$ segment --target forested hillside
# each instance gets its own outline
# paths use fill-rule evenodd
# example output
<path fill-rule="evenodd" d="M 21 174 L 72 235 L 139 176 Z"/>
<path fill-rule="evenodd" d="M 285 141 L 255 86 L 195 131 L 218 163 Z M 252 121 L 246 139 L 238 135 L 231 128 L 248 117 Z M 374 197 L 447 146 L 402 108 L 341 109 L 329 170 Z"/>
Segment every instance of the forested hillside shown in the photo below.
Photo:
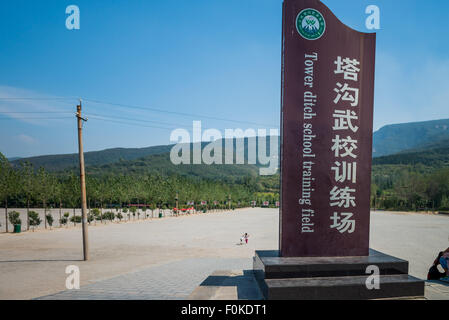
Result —
<path fill-rule="evenodd" d="M 419 148 L 443 140 L 449 139 L 449 119 L 440 120 L 390 125 L 383 127 L 374 133 L 373 140 L 373 157 L 377 157 L 395 154 L 406 150 Z"/>
<path fill-rule="evenodd" d="M 443 139 L 432 143 L 428 143 L 414 149 L 387 156 L 375 158 L 373 159 L 372 180 L 372 206 L 384 209 L 407 210 L 449 210 L 449 140 Z"/>
<path fill-rule="evenodd" d="M 100 151 L 88 152 L 85 153 L 85 162 L 86 166 L 107 164 L 123 160 L 131 160 L 155 154 L 160 154 L 169 152 L 172 147 L 167 145 L 165 146 L 157 146 L 145 148 L 117 148 Z M 61 171 L 67 169 L 75 168 L 78 164 L 78 154 L 66 154 L 62 155 L 50 155 L 16 159 L 11 161 L 11 165 L 18 167 L 23 162 L 29 162 L 36 168 L 44 167 L 48 171 Z"/>

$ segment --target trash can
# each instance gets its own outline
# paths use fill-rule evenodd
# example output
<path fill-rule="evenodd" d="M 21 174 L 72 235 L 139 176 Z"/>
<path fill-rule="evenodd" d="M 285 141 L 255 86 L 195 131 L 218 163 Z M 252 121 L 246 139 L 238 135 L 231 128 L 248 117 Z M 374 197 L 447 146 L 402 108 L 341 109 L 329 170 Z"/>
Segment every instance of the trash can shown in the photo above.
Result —
<path fill-rule="evenodd" d="M 206 213 L 208 211 L 205 209 L 203 209 L 203 213 Z"/>
<path fill-rule="evenodd" d="M 162 214 L 163 213 L 159 212 L 159 218 L 162 218 Z"/>
<path fill-rule="evenodd" d="M 21 231 L 21 226 L 19 223 L 18 225 L 14 225 L 14 233 L 20 233 Z"/>

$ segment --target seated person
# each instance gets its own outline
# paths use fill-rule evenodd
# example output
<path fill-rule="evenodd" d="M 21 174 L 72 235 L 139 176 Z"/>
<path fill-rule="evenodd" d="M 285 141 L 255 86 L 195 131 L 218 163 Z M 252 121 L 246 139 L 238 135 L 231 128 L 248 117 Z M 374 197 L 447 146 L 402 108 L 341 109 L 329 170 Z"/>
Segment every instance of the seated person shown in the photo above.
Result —
<path fill-rule="evenodd" d="M 449 248 L 444 251 L 443 250 L 441 257 L 440 255 L 439 262 L 440 264 L 443 268 L 446 274 L 445 281 L 449 276 L 449 269 L 448 265 L 449 257 Z"/>
<path fill-rule="evenodd" d="M 443 277 L 447 277 L 448 268 L 447 264 L 447 260 L 442 256 L 446 253 L 444 252 L 440 252 L 434 262 L 432 266 L 429 270 L 427 280 L 439 280 L 443 278 Z M 440 272 L 437 265 L 441 265 L 444 270 L 444 273 Z"/>

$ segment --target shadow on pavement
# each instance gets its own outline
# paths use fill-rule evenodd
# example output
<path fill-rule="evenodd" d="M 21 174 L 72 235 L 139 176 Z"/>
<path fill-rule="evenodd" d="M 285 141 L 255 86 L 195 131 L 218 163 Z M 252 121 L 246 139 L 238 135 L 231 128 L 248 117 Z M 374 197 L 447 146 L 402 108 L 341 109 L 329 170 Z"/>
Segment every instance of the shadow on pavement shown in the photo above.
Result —
<path fill-rule="evenodd" d="M 221 271 L 217 271 L 215 272 L 207 278 L 200 284 L 199 288 L 214 287 L 235 287 L 237 291 L 237 295 L 236 299 L 241 300 L 258 300 L 262 299 L 262 295 L 259 289 L 255 279 L 254 274 L 252 270 L 243 270 L 243 272 Z M 209 297 L 202 297 L 206 299 Z M 219 296 L 214 298 L 220 298 Z"/>

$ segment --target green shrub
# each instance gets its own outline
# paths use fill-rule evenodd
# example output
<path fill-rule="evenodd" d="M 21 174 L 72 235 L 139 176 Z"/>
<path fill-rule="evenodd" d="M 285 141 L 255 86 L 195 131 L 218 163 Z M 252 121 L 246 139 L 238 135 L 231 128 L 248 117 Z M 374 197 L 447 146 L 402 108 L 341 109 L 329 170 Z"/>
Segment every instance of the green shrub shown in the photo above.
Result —
<path fill-rule="evenodd" d="M 33 232 L 35 227 L 40 225 L 42 221 L 39 216 L 38 213 L 34 212 L 35 211 L 30 211 L 29 214 L 29 223 L 33 228 Z"/>
<path fill-rule="evenodd" d="M 95 217 L 93 213 L 92 212 L 91 210 L 87 215 L 87 220 L 89 224 L 93 221 L 94 221 Z"/>
<path fill-rule="evenodd" d="M 59 220 L 60 224 L 61 225 L 67 225 L 68 221 L 67 217 L 63 217 Z"/>
<path fill-rule="evenodd" d="M 102 220 L 104 217 L 104 215 L 102 215 L 100 209 L 96 208 L 92 209 L 91 208 L 91 213 L 90 213 L 92 221 L 96 220 L 97 221 Z"/>
<path fill-rule="evenodd" d="M 94 208 L 92 209 L 91 210 L 91 214 L 96 217 L 100 215 L 100 210 L 98 208 Z"/>
<path fill-rule="evenodd" d="M 15 211 L 12 211 L 8 213 L 9 220 L 12 225 L 21 225 L 21 219 L 19 218 L 20 214 L 19 213 Z"/>
<path fill-rule="evenodd" d="M 51 214 L 47 214 L 45 217 L 46 220 L 50 227 L 52 227 L 54 220 L 52 215 Z"/>
<path fill-rule="evenodd" d="M 103 218 L 107 220 L 113 221 L 115 217 L 115 214 L 112 212 L 107 212 L 103 214 Z"/>
<path fill-rule="evenodd" d="M 81 223 L 82 221 L 82 217 L 80 216 L 72 216 L 70 219 L 71 222 L 76 223 Z"/>

